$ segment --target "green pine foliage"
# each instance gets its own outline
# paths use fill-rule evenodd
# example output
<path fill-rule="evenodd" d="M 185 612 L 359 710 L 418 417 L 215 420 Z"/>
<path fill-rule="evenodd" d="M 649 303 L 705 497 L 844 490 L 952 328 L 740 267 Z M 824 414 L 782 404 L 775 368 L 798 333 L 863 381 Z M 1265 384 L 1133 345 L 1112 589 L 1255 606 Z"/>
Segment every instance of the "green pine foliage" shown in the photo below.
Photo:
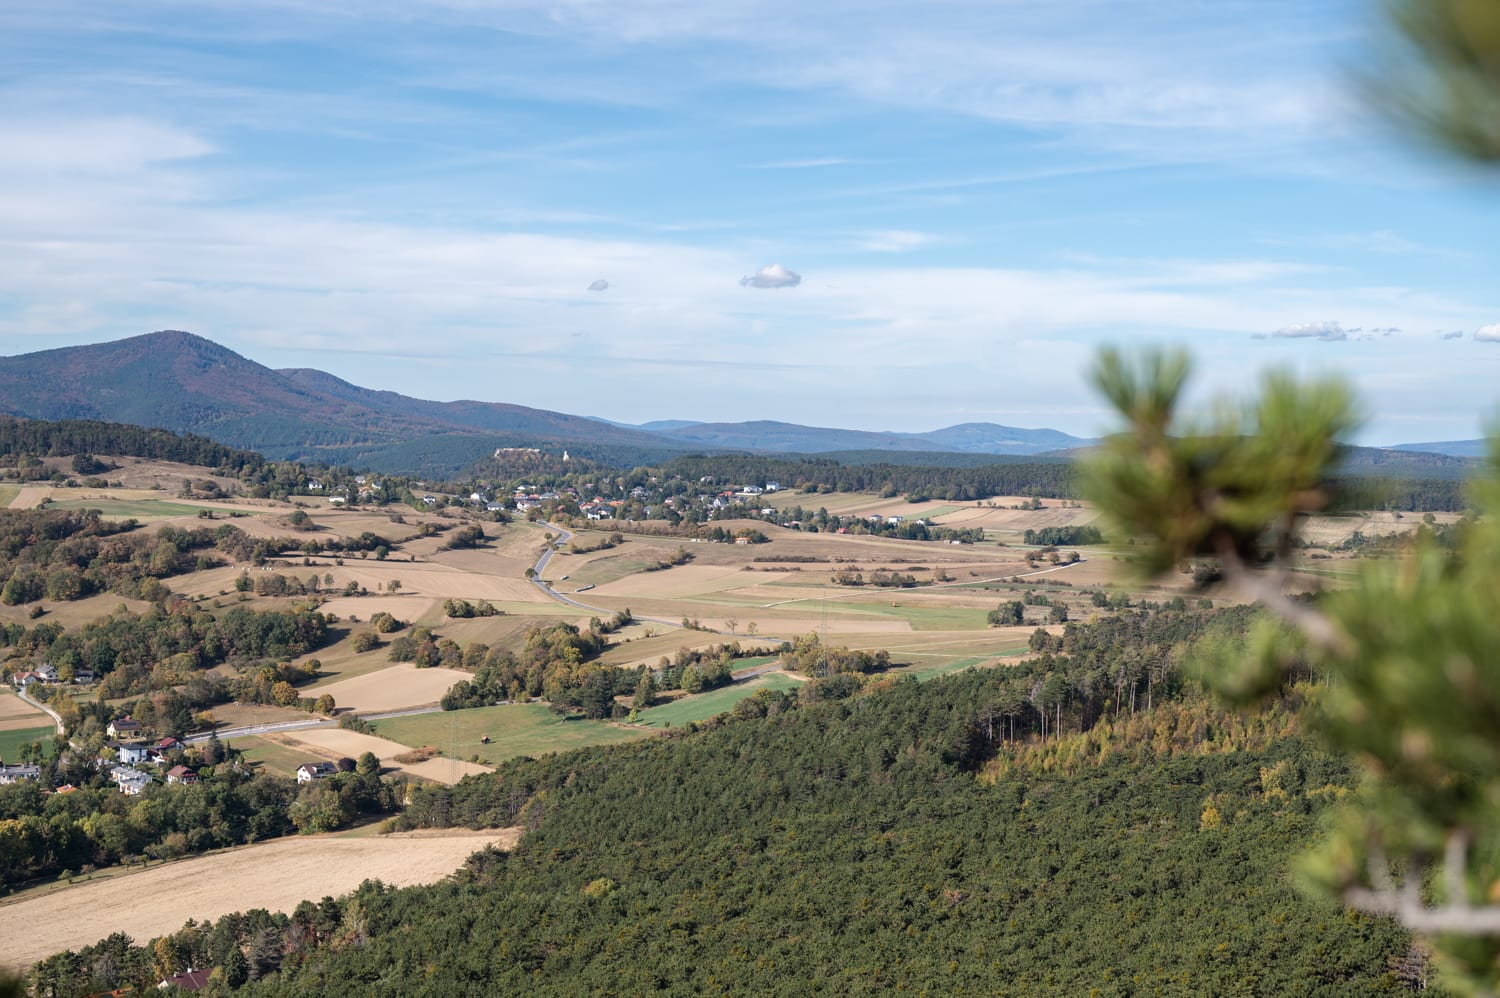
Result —
<path fill-rule="evenodd" d="M 806 705 L 690 736 L 522 761 L 455 789 L 435 788 L 413 807 L 431 824 L 521 821 L 533 829 L 513 853 L 481 853 L 458 878 L 432 887 L 393 891 L 370 883 L 323 914 L 326 932 L 299 930 L 295 918 L 239 916 L 195 928 L 205 947 L 228 932 L 237 947 L 275 952 L 279 970 L 264 960 L 246 994 L 440 995 L 642 993 L 1037 995 L 1376 994 L 1407 991 L 1408 940 L 1396 926 L 1297 895 L 1283 876 L 1287 857 L 1315 830 L 1326 802 L 1350 783 L 1345 765 L 1296 737 L 1244 751 L 1110 754 L 1067 774 L 1026 764 L 985 782 L 974 778 L 964 749 L 977 707 L 996 695 L 996 674 L 969 672 L 924 685 L 905 680 L 871 696 Z M 59 995 L 83 991 L 92 951 L 55 957 L 33 970 L 33 983 L 63 981 Z"/>

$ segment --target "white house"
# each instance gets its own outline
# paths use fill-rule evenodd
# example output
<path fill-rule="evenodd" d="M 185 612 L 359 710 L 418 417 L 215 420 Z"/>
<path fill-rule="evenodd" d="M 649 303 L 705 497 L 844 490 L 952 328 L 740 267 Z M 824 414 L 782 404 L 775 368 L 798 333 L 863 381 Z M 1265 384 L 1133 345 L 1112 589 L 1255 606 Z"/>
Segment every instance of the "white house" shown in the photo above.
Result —
<path fill-rule="evenodd" d="M 151 777 L 147 774 L 127 766 L 117 766 L 111 772 L 111 776 L 120 792 L 128 796 L 140 795 L 152 781 Z"/>
<path fill-rule="evenodd" d="M 329 762 L 310 762 L 299 766 L 296 772 L 296 776 L 298 784 L 307 783 L 333 775 L 336 771 L 334 764 Z"/>
<path fill-rule="evenodd" d="M 150 748 L 144 744 L 136 743 L 118 743 L 107 746 L 115 750 L 117 760 L 122 764 L 129 765 L 146 762 L 150 757 Z"/>

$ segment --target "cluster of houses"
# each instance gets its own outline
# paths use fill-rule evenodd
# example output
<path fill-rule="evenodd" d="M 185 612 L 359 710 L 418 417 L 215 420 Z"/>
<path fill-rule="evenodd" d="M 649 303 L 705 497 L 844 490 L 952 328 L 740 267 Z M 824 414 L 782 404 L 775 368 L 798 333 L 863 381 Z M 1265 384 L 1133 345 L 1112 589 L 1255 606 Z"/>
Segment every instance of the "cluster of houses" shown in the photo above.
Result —
<path fill-rule="evenodd" d="M 50 664 L 43 664 L 32 670 L 25 671 L 15 674 L 12 678 L 13 685 L 19 690 L 23 691 L 34 684 L 51 685 L 63 684 L 64 680 L 60 678 L 57 668 Z M 76 668 L 72 674 L 72 683 L 77 684 L 93 683 L 97 677 L 93 670 L 85 668 Z"/>
<path fill-rule="evenodd" d="M 303 484 L 303 491 L 309 494 L 327 494 L 327 501 L 334 506 L 346 504 L 350 498 L 351 488 L 347 486 L 332 488 L 321 478 L 307 478 Z M 353 490 L 359 502 L 364 503 L 376 498 L 382 485 L 379 479 L 363 475 L 355 476 Z"/>
<path fill-rule="evenodd" d="M 105 730 L 111 740 L 104 746 L 113 752 L 113 760 L 101 757 L 98 764 L 103 768 L 107 767 L 111 778 L 120 792 L 128 796 L 139 795 L 154 782 L 154 776 L 136 767 L 143 765 L 160 767 L 169 761 L 168 756 L 184 747 L 178 740 L 170 736 L 151 742 L 138 737 L 142 732 L 141 724 L 128 716 L 111 722 Z M 171 766 L 161 774 L 168 785 L 198 783 L 198 774 L 188 766 L 179 763 Z"/>

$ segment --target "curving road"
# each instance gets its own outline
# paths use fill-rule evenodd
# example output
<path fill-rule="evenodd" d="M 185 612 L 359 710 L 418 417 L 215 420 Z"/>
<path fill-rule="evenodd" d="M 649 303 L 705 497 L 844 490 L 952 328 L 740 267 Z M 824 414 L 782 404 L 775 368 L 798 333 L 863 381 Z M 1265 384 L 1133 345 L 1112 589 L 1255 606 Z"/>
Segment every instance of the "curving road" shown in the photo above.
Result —
<path fill-rule="evenodd" d="M 581 602 L 557 591 L 542 578 L 543 571 L 558 547 L 571 541 L 575 534 L 547 521 L 538 521 L 545 527 L 558 533 L 558 538 L 548 544 L 533 568 L 533 584 L 551 598 L 561 603 L 596 614 L 611 615 L 613 611 Z M 752 637 L 720 630 L 705 629 L 705 633 L 711 633 L 734 638 L 738 640 L 747 638 L 756 641 L 783 642 L 791 640 L 771 635 L 759 634 Z M 672 627 L 680 627 L 682 621 L 648 617 L 634 617 L 637 622 L 654 623 Z"/>
<path fill-rule="evenodd" d="M 44 712 L 52 719 L 58 734 L 65 734 L 65 726 L 59 714 L 44 703 L 29 697 L 23 689 L 15 688 L 16 695 L 24 702 Z"/>

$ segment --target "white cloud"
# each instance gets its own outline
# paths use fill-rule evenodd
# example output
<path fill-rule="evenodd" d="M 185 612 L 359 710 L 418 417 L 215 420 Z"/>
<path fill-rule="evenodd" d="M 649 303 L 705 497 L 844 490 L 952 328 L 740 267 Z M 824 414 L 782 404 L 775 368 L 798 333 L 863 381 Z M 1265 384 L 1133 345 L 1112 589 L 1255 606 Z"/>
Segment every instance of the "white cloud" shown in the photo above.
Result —
<path fill-rule="evenodd" d="M 1477 341 L 1496 342 L 1500 342 L 1500 323 L 1494 323 L 1481 326 L 1474 331 L 1473 339 Z"/>
<path fill-rule="evenodd" d="M 604 279 L 597 279 L 588 285 L 587 290 L 594 292 L 601 292 L 607 290 L 610 286 L 609 282 Z"/>
<path fill-rule="evenodd" d="M 1327 342 L 1348 340 L 1350 332 L 1360 332 L 1359 328 L 1347 331 L 1339 322 L 1326 320 L 1319 322 L 1303 323 L 1284 326 L 1276 330 L 1271 334 L 1273 338 L 1284 339 L 1314 339 Z"/>
<path fill-rule="evenodd" d="M 743 286 L 767 289 L 775 289 L 799 286 L 803 280 L 801 275 L 786 268 L 777 262 L 757 270 L 755 274 L 742 277 L 739 283 Z"/>

